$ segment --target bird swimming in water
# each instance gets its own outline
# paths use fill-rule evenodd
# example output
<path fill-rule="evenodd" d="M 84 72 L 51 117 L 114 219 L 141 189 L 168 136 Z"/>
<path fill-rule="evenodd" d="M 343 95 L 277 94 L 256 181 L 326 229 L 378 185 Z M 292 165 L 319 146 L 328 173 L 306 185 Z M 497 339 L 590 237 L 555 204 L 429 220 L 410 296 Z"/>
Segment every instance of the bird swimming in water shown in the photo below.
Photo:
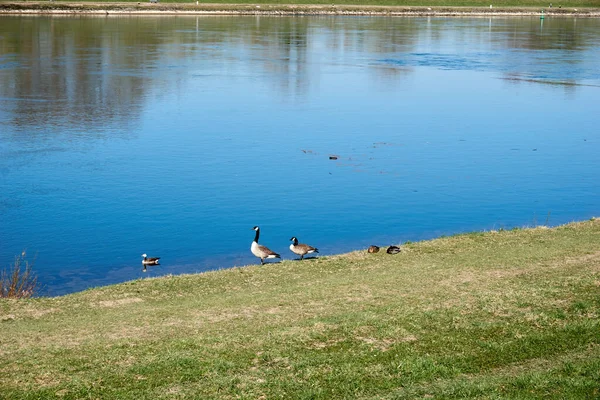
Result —
<path fill-rule="evenodd" d="M 146 253 L 142 254 L 143 259 L 142 261 L 143 267 L 143 271 L 146 272 L 147 270 L 147 266 L 150 265 L 160 265 L 159 262 L 160 257 L 148 257 Z"/>

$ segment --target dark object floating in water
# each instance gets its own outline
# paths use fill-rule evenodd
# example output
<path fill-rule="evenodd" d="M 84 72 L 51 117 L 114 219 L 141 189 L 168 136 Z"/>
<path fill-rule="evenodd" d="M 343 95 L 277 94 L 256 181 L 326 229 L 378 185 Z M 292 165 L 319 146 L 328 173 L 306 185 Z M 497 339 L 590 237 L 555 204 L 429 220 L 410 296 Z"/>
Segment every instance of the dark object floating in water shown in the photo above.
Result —
<path fill-rule="evenodd" d="M 387 250 L 386 252 L 389 254 L 396 254 L 400 252 L 400 248 L 397 246 L 390 246 Z"/>
<path fill-rule="evenodd" d="M 331 160 L 337 160 L 338 158 L 338 156 L 336 155 L 330 155 L 329 158 Z"/>
<path fill-rule="evenodd" d="M 147 257 L 147 254 L 142 254 L 143 260 L 142 259 L 143 271 L 146 272 L 147 270 L 147 266 L 150 265 L 160 265 L 159 261 L 160 259 L 160 257 Z"/>
<path fill-rule="evenodd" d="M 537 151 L 537 148 L 533 148 L 535 149 L 532 149 L 532 151 Z"/>
<path fill-rule="evenodd" d="M 379 252 L 380 248 L 378 246 L 372 245 L 368 248 L 368 253 L 375 253 Z"/>
<path fill-rule="evenodd" d="M 158 265 L 159 263 L 160 257 L 148 257 L 147 254 L 142 254 L 143 260 L 142 259 L 142 264 L 147 265 Z"/>

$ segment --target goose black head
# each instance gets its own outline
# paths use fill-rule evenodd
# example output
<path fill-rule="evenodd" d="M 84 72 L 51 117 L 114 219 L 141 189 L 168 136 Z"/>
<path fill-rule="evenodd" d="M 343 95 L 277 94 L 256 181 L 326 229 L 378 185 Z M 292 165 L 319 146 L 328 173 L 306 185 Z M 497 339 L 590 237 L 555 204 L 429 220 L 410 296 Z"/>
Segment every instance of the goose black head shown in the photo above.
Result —
<path fill-rule="evenodd" d="M 257 231 L 259 230 L 259 227 L 258 226 L 254 226 L 252 229 L 252 230 Z"/>

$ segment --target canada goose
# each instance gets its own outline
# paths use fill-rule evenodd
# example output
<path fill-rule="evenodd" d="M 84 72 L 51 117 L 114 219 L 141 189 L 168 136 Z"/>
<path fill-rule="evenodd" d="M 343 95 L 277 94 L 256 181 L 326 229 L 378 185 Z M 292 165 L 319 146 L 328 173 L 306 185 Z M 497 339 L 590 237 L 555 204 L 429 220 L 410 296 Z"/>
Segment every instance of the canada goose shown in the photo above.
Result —
<path fill-rule="evenodd" d="M 391 246 L 387 249 L 387 253 L 390 254 L 396 254 L 400 252 L 401 251 L 399 247 L 397 246 Z"/>
<path fill-rule="evenodd" d="M 368 248 L 368 253 L 375 253 L 379 252 L 380 248 L 378 246 L 372 245 Z"/>
<path fill-rule="evenodd" d="M 147 257 L 147 254 L 142 254 L 143 259 L 142 261 L 143 267 L 143 271 L 146 272 L 148 264 L 149 265 L 160 265 L 159 262 L 160 257 Z"/>
<path fill-rule="evenodd" d="M 294 242 L 289 246 L 289 247 L 292 252 L 298 255 L 300 255 L 300 260 L 302 260 L 304 255 L 308 254 L 317 253 L 318 253 L 318 249 L 314 247 L 304 244 L 298 244 L 298 240 L 296 237 L 292 237 L 290 240 Z"/>
<path fill-rule="evenodd" d="M 254 240 L 251 245 L 251 252 L 257 257 L 261 259 L 261 265 L 264 265 L 264 259 L 269 258 L 281 258 L 280 255 L 274 252 L 265 246 L 258 244 L 259 237 L 260 233 L 260 227 L 256 226 L 252 229 L 256 232 Z"/>

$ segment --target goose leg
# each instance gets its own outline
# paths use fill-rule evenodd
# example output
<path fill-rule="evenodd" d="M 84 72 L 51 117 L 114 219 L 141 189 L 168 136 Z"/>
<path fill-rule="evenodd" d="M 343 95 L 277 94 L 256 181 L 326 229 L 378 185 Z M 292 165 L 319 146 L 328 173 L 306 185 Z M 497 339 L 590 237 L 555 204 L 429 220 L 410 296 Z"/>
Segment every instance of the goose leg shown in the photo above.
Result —
<path fill-rule="evenodd" d="M 261 265 L 264 265 L 264 260 L 265 259 L 261 258 Z"/>
<path fill-rule="evenodd" d="M 303 253 L 300 257 L 300 260 L 303 260 Z"/>

